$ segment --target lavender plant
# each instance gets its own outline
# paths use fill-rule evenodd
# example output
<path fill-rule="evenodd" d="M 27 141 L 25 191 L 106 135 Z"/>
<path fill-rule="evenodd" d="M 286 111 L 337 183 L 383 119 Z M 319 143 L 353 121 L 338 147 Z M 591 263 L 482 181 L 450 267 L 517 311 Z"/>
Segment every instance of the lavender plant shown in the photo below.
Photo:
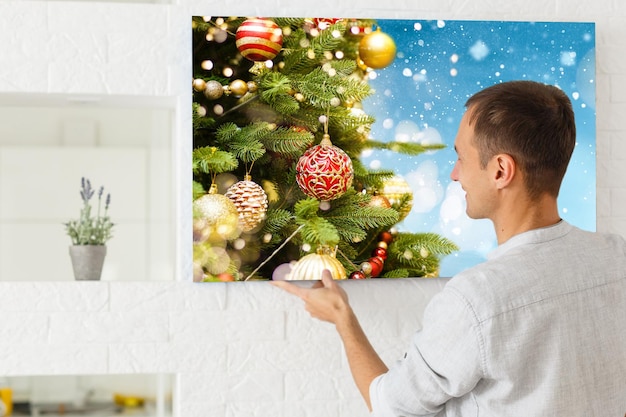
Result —
<path fill-rule="evenodd" d="M 75 220 L 71 220 L 65 224 L 67 233 L 70 237 L 73 245 L 104 245 L 112 236 L 112 229 L 114 225 L 111 221 L 108 215 L 108 210 L 111 198 L 109 192 L 104 200 L 104 210 L 102 210 L 104 187 L 99 187 L 97 198 L 97 212 L 95 216 L 92 215 L 92 209 L 91 200 L 95 192 L 91 185 L 90 180 L 83 177 L 81 180 L 81 186 L 80 195 L 83 202 L 83 206 L 81 210 L 79 219 Z"/>

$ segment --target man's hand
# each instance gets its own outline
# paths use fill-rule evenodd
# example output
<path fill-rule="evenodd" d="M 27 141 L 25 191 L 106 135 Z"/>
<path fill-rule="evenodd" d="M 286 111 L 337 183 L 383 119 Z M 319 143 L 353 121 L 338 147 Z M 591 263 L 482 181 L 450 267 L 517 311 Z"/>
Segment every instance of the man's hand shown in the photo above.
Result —
<path fill-rule="evenodd" d="M 321 280 L 316 282 L 311 288 L 303 288 L 284 281 L 271 281 L 273 285 L 299 297 L 305 302 L 305 309 L 309 312 L 311 316 L 320 320 L 332 323 L 336 325 L 346 320 L 347 316 L 352 315 L 346 292 L 334 281 L 329 270 L 323 270 Z"/>
<path fill-rule="evenodd" d="M 272 281 L 273 285 L 299 297 L 305 302 L 305 307 L 312 317 L 334 324 L 343 342 L 346 354 L 354 380 L 370 411 L 371 407 L 369 392 L 369 387 L 373 379 L 386 372 L 387 368 L 373 348 L 362 329 L 349 304 L 347 294 L 332 278 L 330 271 L 324 270 L 322 274 L 321 281 L 317 281 L 311 288 L 303 288 L 284 281 Z"/>

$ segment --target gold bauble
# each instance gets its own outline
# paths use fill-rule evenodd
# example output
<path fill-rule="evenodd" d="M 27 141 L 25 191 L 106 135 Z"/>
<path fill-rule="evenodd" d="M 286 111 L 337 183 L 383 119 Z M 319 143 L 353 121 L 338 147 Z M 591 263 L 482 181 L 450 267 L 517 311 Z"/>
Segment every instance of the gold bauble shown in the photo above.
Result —
<path fill-rule="evenodd" d="M 238 79 L 233 81 L 229 84 L 230 93 L 237 97 L 240 97 L 244 95 L 248 92 L 248 83 L 242 80 Z"/>
<path fill-rule="evenodd" d="M 387 198 L 390 204 L 395 208 L 401 201 L 404 196 L 408 194 L 408 201 L 399 212 L 399 221 L 403 220 L 409 213 L 412 207 L 413 196 L 413 192 L 407 181 L 401 176 L 397 175 L 383 182 L 383 189 L 379 191 L 379 194 Z"/>
<path fill-rule="evenodd" d="M 212 185 L 210 192 L 193 201 L 194 229 L 194 235 L 198 235 L 202 236 L 200 240 L 207 240 L 211 241 L 222 240 L 232 240 L 236 238 L 241 234 L 241 230 L 239 226 L 239 216 L 236 208 L 232 201 L 223 195 L 217 193 L 217 187 Z"/>
<path fill-rule="evenodd" d="M 332 278 L 336 280 L 342 280 L 347 279 L 347 275 L 345 269 L 339 260 L 336 259 L 335 254 L 336 252 L 325 246 L 319 247 L 316 253 L 311 253 L 300 258 L 296 263 L 291 270 L 285 277 L 286 280 L 320 280 L 322 276 L 322 272 L 326 269 L 330 271 Z"/>
<path fill-rule="evenodd" d="M 220 98 L 223 94 L 224 90 L 222 84 L 215 80 L 211 80 L 206 83 L 204 93 L 207 98 L 211 100 L 216 100 Z"/>
<path fill-rule="evenodd" d="M 391 208 L 391 204 L 388 198 L 383 195 L 378 194 L 372 196 L 368 206 L 373 207 Z"/>
<path fill-rule="evenodd" d="M 198 92 L 201 92 L 205 90 L 206 84 L 205 80 L 198 78 L 196 79 L 194 79 L 192 83 L 193 89 Z"/>
<path fill-rule="evenodd" d="M 391 64 L 395 58 L 396 52 L 396 46 L 394 40 L 388 35 L 377 29 L 377 30 L 364 36 L 360 41 L 358 50 L 360 59 L 362 60 L 364 64 L 373 69 L 381 69 Z"/>
<path fill-rule="evenodd" d="M 265 217 L 268 205 L 268 198 L 262 187 L 258 184 L 252 181 L 250 176 L 246 175 L 245 179 L 236 183 L 229 187 L 225 194 L 234 204 L 239 214 L 240 226 L 244 232 L 250 231 L 259 225 Z"/>
<path fill-rule="evenodd" d="M 258 86 L 256 82 L 254 81 L 248 81 L 247 84 L 248 92 L 253 93 L 257 91 L 258 90 Z"/>

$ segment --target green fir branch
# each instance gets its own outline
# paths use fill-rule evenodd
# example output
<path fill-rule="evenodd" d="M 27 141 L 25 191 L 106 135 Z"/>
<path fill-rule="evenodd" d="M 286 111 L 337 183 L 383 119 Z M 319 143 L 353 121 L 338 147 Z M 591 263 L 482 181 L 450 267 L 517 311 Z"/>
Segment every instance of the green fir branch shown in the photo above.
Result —
<path fill-rule="evenodd" d="M 352 225 L 360 227 L 364 230 L 391 226 L 397 223 L 399 219 L 397 211 L 390 208 L 378 207 L 372 207 L 367 204 L 371 198 L 371 195 L 360 194 L 352 189 L 339 199 L 342 202 L 333 207 L 324 215 L 339 228 L 345 225 Z"/>
<path fill-rule="evenodd" d="M 274 110 L 283 117 L 287 117 L 290 115 L 297 113 L 300 109 L 300 104 L 293 96 L 289 95 L 280 95 L 276 96 L 274 100 L 270 102 L 265 101 Z"/>
<path fill-rule="evenodd" d="M 286 73 L 294 73 L 305 74 L 318 67 L 321 61 L 325 60 L 324 53 L 327 51 L 331 51 L 339 47 L 343 41 L 341 37 L 336 37 L 335 33 L 345 33 L 346 26 L 344 22 L 340 21 L 320 32 L 319 36 L 313 37 L 307 37 L 305 30 L 299 30 L 292 33 L 289 41 L 284 46 L 285 67 L 281 70 Z"/>
<path fill-rule="evenodd" d="M 404 268 L 398 268 L 390 271 L 385 272 L 381 277 L 384 278 L 406 278 L 410 277 L 410 274 L 408 269 Z"/>
<path fill-rule="evenodd" d="M 216 135 L 218 143 L 227 148 L 239 159 L 248 164 L 257 160 L 265 154 L 266 150 L 261 140 L 272 132 L 272 129 L 268 123 L 264 122 L 256 122 L 248 125 L 242 128 L 237 127 L 232 123 L 223 124 L 218 130 Z"/>
<path fill-rule="evenodd" d="M 337 230 L 333 225 L 333 224 L 324 218 L 318 217 L 306 219 L 297 219 L 297 224 L 305 226 L 300 231 L 303 241 L 314 247 L 321 245 L 335 246 L 340 240 L 339 234 Z"/>
<path fill-rule="evenodd" d="M 266 251 L 273 251 L 275 247 L 285 242 L 286 238 L 294 231 L 296 230 L 295 217 L 289 210 L 271 208 L 267 211 L 260 235 L 264 237 L 258 241 Z"/>
<path fill-rule="evenodd" d="M 432 151 L 445 148 L 445 144 L 439 144 L 425 145 L 416 143 L 400 142 L 395 141 L 391 142 L 384 142 L 372 140 L 368 140 L 363 144 L 369 148 L 382 149 L 391 151 L 397 153 L 416 156 L 427 151 Z"/>
<path fill-rule="evenodd" d="M 196 181 L 192 181 L 192 199 L 195 200 L 200 197 L 206 193 L 206 191 L 202 184 Z"/>
<path fill-rule="evenodd" d="M 312 133 L 307 131 L 299 131 L 295 129 L 282 127 L 278 127 L 272 134 L 264 138 L 262 142 L 268 150 L 292 157 L 299 156 L 313 143 L 314 138 Z"/>
<path fill-rule="evenodd" d="M 215 147 L 201 147 L 193 150 L 192 155 L 192 169 L 194 173 L 217 174 L 231 171 L 237 168 L 238 162 L 234 155 L 229 152 L 219 150 Z"/>
<path fill-rule="evenodd" d="M 292 88 L 290 78 L 283 74 L 278 72 L 268 72 L 259 76 L 256 81 L 261 92 L 261 98 L 268 103 L 273 101 L 277 96 L 282 95 L 289 94 Z"/>
<path fill-rule="evenodd" d="M 366 82 L 353 78 L 337 76 L 333 77 L 334 85 L 334 91 L 337 97 L 341 99 L 344 102 L 359 102 L 366 98 L 372 94 L 372 88 Z"/>
<path fill-rule="evenodd" d="M 308 197 L 300 200 L 295 203 L 294 208 L 294 213 L 297 218 L 305 219 L 309 219 L 317 216 L 317 213 L 319 209 L 319 201 L 313 198 Z"/>
<path fill-rule="evenodd" d="M 343 109 L 345 114 L 338 113 L 339 110 L 333 114 L 340 121 L 342 126 L 346 129 L 355 131 L 361 129 L 366 126 L 368 130 L 371 125 L 376 121 L 374 117 L 365 113 L 361 113 L 356 115 L 347 109 Z M 330 126 L 333 126 L 332 122 Z"/>
<path fill-rule="evenodd" d="M 295 203 L 294 210 L 296 218 L 296 224 L 304 226 L 300 233 L 303 241 L 313 246 L 322 245 L 329 245 L 333 246 L 337 244 L 340 239 L 338 231 L 332 223 L 325 218 L 319 217 L 319 201 L 312 198 L 305 198 Z"/>
<path fill-rule="evenodd" d="M 357 67 L 355 59 L 340 59 L 331 61 L 330 62 L 331 67 L 336 71 L 338 75 L 348 77 L 353 74 Z"/>
<path fill-rule="evenodd" d="M 200 108 L 201 106 L 197 103 L 194 102 L 192 105 L 192 118 L 193 134 L 196 135 L 200 130 L 212 128 L 215 124 L 215 119 L 210 117 L 201 116 Z"/>
<path fill-rule="evenodd" d="M 304 128 L 312 132 L 316 132 L 320 127 L 319 115 L 323 114 L 320 109 L 305 101 L 305 102 L 300 103 L 300 107 L 298 112 L 284 116 L 284 120 L 286 123 Z"/>
<path fill-rule="evenodd" d="M 358 183 L 362 188 L 376 190 L 382 190 L 384 183 L 384 181 L 389 179 L 396 175 L 395 171 L 391 170 L 392 169 L 371 170 L 365 167 L 360 159 L 352 158 L 354 177 L 354 182 Z"/>
<path fill-rule="evenodd" d="M 291 85 L 291 81 L 288 77 L 281 73 L 275 72 L 267 72 L 262 74 L 256 79 L 259 86 L 259 96 L 263 102 L 267 104 L 283 116 L 287 116 L 296 113 L 300 108 L 300 103 L 292 96 L 293 90 Z"/>
<path fill-rule="evenodd" d="M 421 257 L 425 254 L 427 256 L 431 254 L 438 256 L 445 256 L 459 250 L 458 246 L 453 242 L 446 238 L 434 233 L 418 233 L 412 234 L 404 233 L 400 233 L 394 238 L 394 242 L 399 246 L 411 249 L 416 252 L 422 252 Z"/>
<path fill-rule="evenodd" d="M 305 20 L 304 18 L 294 17 L 276 17 L 272 19 L 278 26 L 282 28 L 287 27 L 294 29 L 303 27 Z"/>
<path fill-rule="evenodd" d="M 385 277 L 389 273 L 390 277 L 396 276 L 388 272 L 399 268 L 403 268 L 409 270 L 409 276 L 419 277 L 424 276 L 432 276 L 438 273 L 439 262 L 442 257 L 458 250 L 458 246 L 450 240 L 433 233 L 419 233 L 413 234 L 405 233 L 401 233 L 394 237 L 393 243 L 388 247 L 388 257 L 386 263 L 386 270 Z"/>
<path fill-rule="evenodd" d="M 261 142 L 252 138 L 248 137 L 241 140 L 242 141 L 237 141 L 230 144 L 230 148 L 237 158 L 243 161 L 248 164 L 257 160 L 265 154 L 266 150 Z"/>

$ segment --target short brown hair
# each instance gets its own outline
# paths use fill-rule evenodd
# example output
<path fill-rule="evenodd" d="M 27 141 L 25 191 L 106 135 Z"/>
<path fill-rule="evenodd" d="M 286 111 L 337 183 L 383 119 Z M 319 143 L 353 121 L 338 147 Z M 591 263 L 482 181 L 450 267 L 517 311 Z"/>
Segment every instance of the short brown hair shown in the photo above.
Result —
<path fill-rule="evenodd" d="M 480 91 L 469 98 L 466 104 L 469 114 L 469 124 L 474 128 L 475 142 L 479 152 L 483 169 L 495 154 L 504 153 L 511 155 L 524 174 L 528 191 L 531 198 L 535 198 L 544 193 L 557 196 L 576 142 L 575 118 L 570 100 L 564 92 L 557 87 L 532 81 L 509 81 L 492 86 Z"/>

